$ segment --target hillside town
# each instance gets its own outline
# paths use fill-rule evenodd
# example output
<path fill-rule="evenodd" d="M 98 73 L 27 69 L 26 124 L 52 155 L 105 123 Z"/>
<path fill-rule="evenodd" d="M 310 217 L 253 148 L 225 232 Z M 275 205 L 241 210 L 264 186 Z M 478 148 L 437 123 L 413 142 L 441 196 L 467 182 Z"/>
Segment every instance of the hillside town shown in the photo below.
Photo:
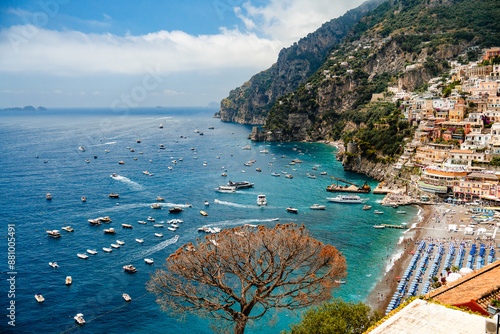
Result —
<path fill-rule="evenodd" d="M 419 176 L 414 175 L 411 182 L 422 191 L 430 195 L 460 202 L 465 201 L 481 200 L 494 205 L 500 204 L 500 181 L 499 177 L 500 153 L 500 47 L 481 50 L 469 49 L 481 53 L 480 60 L 463 64 L 455 60 L 449 62 L 451 68 L 447 75 L 429 80 L 426 92 L 409 92 L 400 87 L 389 87 L 386 93 L 373 95 L 372 102 L 389 100 L 394 103 L 399 103 L 403 119 L 415 127 L 414 137 L 407 141 L 403 153 L 392 167 L 397 171 L 417 168 Z M 416 65 L 408 65 L 407 70 L 413 70 Z M 377 126 L 383 127 L 384 123 Z"/>

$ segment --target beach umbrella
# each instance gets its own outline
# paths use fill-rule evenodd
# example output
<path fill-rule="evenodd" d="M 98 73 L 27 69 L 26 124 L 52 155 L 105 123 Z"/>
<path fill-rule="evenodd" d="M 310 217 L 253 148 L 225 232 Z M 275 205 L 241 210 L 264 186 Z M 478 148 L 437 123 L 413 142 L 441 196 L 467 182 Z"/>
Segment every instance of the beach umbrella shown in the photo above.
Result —
<path fill-rule="evenodd" d="M 460 270 L 460 274 L 465 275 L 471 273 L 473 270 L 469 268 L 461 268 Z"/>
<path fill-rule="evenodd" d="M 457 273 L 450 273 L 447 278 L 448 283 L 449 282 L 452 282 L 457 280 L 461 278 L 462 276 L 461 274 Z"/>

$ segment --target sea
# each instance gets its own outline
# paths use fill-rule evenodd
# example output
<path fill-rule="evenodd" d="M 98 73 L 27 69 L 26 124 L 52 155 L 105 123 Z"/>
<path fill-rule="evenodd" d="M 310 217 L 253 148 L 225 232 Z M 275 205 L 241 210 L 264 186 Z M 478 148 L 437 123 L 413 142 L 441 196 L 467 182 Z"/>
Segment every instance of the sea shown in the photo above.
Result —
<path fill-rule="evenodd" d="M 145 286 L 152 273 L 161 268 L 167 257 L 183 245 L 205 236 L 197 229 L 203 226 L 229 228 L 246 224 L 260 224 L 273 227 L 277 222 L 303 224 L 316 239 L 336 247 L 345 256 L 347 263 L 346 283 L 339 286 L 332 295 L 350 301 L 364 301 L 397 256 L 394 248 L 402 239 L 404 229 L 373 229 L 374 224 L 411 224 L 418 216 L 418 208 L 405 207 L 406 214 L 398 214 L 396 209 L 379 205 L 384 195 L 366 194 L 371 210 L 364 211 L 361 204 L 342 204 L 327 202 L 326 198 L 336 195 L 325 191 L 333 176 L 359 184 L 367 182 L 373 189 L 378 183 L 365 176 L 345 171 L 335 158 L 336 148 L 328 144 L 295 142 L 251 142 L 248 138 L 252 126 L 222 122 L 213 116 L 214 110 L 203 108 L 149 108 L 125 110 L 97 109 L 54 109 L 46 111 L 1 112 L 0 117 L 0 214 L 2 218 L 1 269 L 2 277 L 0 302 L 3 316 L 0 332 L 33 333 L 211 333 L 210 320 L 188 315 L 181 321 L 163 312 Z M 277 333 L 300 321 L 300 313 L 271 312 L 263 319 L 247 327 L 246 333 Z M 175 217 L 184 221 L 175 232 L 138 223 L 150 216 L 159 224 Z M 219 193 L 214 189 L 230 181 L 250 181 L 256 186 L 231 193 Z M 108 215 L 112 223 L 93 226 L 87 220 Z M 108 254 L 101 249 L 121 240 L 126 243 Z M 158 195 L 166 199 L 161 210 L 150 209 Z M 264 193 L 269 204 L 265 207 L 256 206 L 256 197 Z M 95 248 L 98 253 L 82 260 L 76 255 Z M 81 312 L 87 324 L 77 326 L 73 317 Z M 122 267 L 132 263 L 138 270 L 133 274 L 125 273 Z M 59 230 L 62 236 L 57 239 L 48 237 L 46 230 Z M 8 324 L 11 304 L 14 300 L 14 327 Z M 176 206 L 185 210 L 177 215 L 169 214 L 167 209 Z M 327 210 L 309 210 L 311 204 L 325 204 Z M 116 235 L 103 234 L 103 228 L 116 228 Z M 46 301 L 37 304 L 34 294 L 42 294 Z M 73 285 L 65 286 L 65 276 L 72 276 Z M 286 207 L 297 207 L 298 215 L 287 212 Z M 146 265 L 143 258 L 154 258 L 154 265 Z M 130 294 L 132 302 L 123 301 L 122 293 Z M 70 225 L 75 232 L 65 232 L 61 227 Z M 119 193 L 119 199 L 108 198 L 109 193 Z M 134 225 L 132 229 L 123 229 L 121 223 Z M 163 232 L 163 238 L 155 237 L 154 232 Z M 58 268 L 49 267 L 49 262 L 57 262 Z M 256 160 L 250 167 L 243 164 L 250 160 Z M 291 164 L 292 159 L 301 159 L 301 163 Z M 46 193 L 51 193 L 52 200 L 46 200 Z M 294 175 L 292 179 L 285 178 L 285 173 Z M 206 211 L 207 216 L 200 215 L 200 210 Z M 373 214 L 378 209 L 385 214 Z"/>

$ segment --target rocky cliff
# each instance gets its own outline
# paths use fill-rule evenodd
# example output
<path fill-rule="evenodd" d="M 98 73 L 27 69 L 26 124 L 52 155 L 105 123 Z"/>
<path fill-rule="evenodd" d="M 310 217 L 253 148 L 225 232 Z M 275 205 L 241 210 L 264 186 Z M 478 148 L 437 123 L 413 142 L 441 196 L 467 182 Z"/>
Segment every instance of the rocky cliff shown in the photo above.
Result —
<path fill-rule="evenodd" d="M 289 47 L 281 50 L 277 62 L 268 69 L 255 75 L 241 86 L 231 91 L 228 97 L 221 101 L 220 117 L 222 121 L 235 122 L 246 124 L 263 124 L 271 107 L 278 98 L 297 89 L 299 85 L 303 83 L 321 66 L 332 47 L 342 42 L 349 31 L 366 13 L 386 0 L 370 0 L 355 9 L 349 11 L 345 14 L 324 24 L 316 31 Z"/>
<path fill-rule="evenodd" d="M 342 161 L 343 166 L 344 170 L 356 172 L 357 173 L 366 175 L 378 181 L 388 180 L 388 176 L 392 171 L 392 165 L 379 162 L 377 163 L 359 155 L 351 155 L 344 153 L 337 154 L 337 160 Z"/>

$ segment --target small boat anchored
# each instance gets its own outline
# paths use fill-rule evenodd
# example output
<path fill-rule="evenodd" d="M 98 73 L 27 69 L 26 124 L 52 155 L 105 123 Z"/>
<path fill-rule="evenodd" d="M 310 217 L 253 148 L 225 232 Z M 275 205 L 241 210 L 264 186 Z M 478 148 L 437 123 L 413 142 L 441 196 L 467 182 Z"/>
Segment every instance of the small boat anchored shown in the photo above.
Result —
<path fill-rule="evenodd" d="M 183 208 L 177 207 L 173 207 L 175 208 L 168 209 L 169 213 L 179 213 L 185 210 L 181 209 Z"/>
<path fill-rule="evenodd" d="M 81 325 L 85 324 L 85 319 L 84 321 L 83 315 L 82 313 L 78 313 L 78 314 L 74 316 L 75 321 L 79 324 L 77 325 Z"/>
<path fill-rule="evenodd" d="M 267 205 L 267 201 L 265 195 L 261 194 L 259 195 L 258 195 L 257 199 L 257 203 L 259 206 L 263 206 Z"/>
<path fill-rule="evenodd" d="M 132 300 L 130 296 L 128 294 L 124 293 L 122 295 L 123 299 L 127 302 L 130 302 Z"/>
<path fill-rule="evenodd" d="M 56 263 L 58 262 L 49 262 L 49 265 L 53 268 L 57 268 L 60 266 Z"/>
<path fill-rule="evenodd" d="M 144 260 L 146 264 L 153 264 L 154 262 L 155 261 L 151 258 L 145 258 Z"/>
<path fill-rule="evenodd" d="M 72 278 L 71 276 L 67 276 L 65 280 L 65 284 L 67 285 L 71 285 L 72 283 Z"/>
<path fill-rule="evenodd" d="M 38 303 L 42 303 L 45 299 L 44 298 L 41 294 L 37 294 L 35 295 L 35 299 L 36 299 Z"/>
<path fill-rule="evenodd" d="M 310 209 L 315 210 L 325 210 L 326 206 L 325 205 L 313 204 L 310 208 Z"/>
<path fill-rule="evenodd" d="M 292 207 L 288 207 L 286 210 L 291 213 L 298 214 L 298 209 Z"/>
<path fill-rule="evenodd" d="M 124 272 L 133 273 L 137 272 L 137 270 L 134 266 L 130 264 L 131 265 L 127 265 L 123 266 L 123 269 L 126 271 Z"/>
<path fill-rule="evenodd" d="M 362 209 L 365 210 L 370 210 L 372 206 L 368 205 L 364 205 Z"/>

